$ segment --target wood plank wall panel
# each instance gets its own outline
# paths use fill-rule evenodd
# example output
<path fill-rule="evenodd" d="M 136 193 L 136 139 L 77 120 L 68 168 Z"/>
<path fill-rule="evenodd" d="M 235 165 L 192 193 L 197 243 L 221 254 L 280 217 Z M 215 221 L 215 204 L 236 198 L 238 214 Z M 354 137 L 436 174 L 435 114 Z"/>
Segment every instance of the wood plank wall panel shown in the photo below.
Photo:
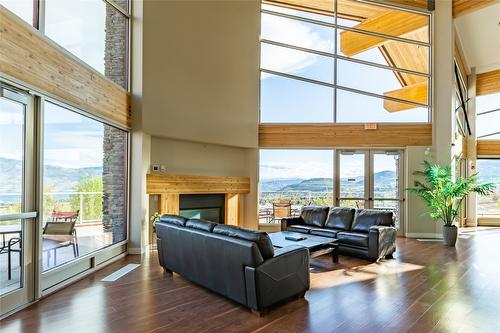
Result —
<path fill-rule="evenodd" d="M 259 127 L 259 146 L 263 148 L 313 148 L 358 147 L 394 147 L 417 146 L 428 146 L 432 145 L 432 125 L 428 124 L 409 125 L 389 124 L 379 124 L 375 130 L 365 130 L 363 124 L 355 125 L 329 124 L 302 124 L 298 125 L 292 124 L 266 124 Z"/>
<path fill-rule="evenodd" d="M 500 93 L 500 70 L 496 70 L 489 72 L 478 74 L 476 80 L 476 95 L 478 96 L 490 94 L 495 93 Z"/>
<path fill-rule="evenodd" d="M 246 194 L 250 192 L 250 177 L 212 176 L 190 176 L 166 174 L 147 174 L 147 194 L 191 194 L 204 193 L 202 194 L 220 193 Z"/>
<path fill-rule="evenodd" d="M 500 0 L 453 0 L 453 17 L 457 17 L 468 14 L 483 8 L 500 2 Z"/>
<path fill-rule="evenodd" d="M 480 156 L 496 156 L 500 157 L 500 140 L 478 140 L 477 143 L 477 155 Z"/>
<path fill-rule="evenodd" d="M 0 5 L 0 75 L 17 80 L 35 89 L 53 96 L 73 106 L 95 115 L 112 121 L 127 127 L 131 127 L 130 106 L 130 97 L 128 92 L 89 67 L 81 63 L 73 57 L 69 55 L 53 42 Z"/>

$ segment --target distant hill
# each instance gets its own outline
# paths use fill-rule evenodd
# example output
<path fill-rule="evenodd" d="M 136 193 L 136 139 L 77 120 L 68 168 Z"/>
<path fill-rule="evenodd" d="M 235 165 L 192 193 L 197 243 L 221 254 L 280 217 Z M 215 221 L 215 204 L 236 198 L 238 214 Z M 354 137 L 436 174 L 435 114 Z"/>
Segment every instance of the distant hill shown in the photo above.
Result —
<path fill-rule="evenodd" d="M 289 185 L 282 188 L 281 191 L 309 191 L 324 192 L 333 190 L 333 178 L 313 178 L 311 179 L 304 180 L 298 183 Z"/>
<path fill-rule="evenodd" d="M 294 184 L 300 183 L 303 179 L 295 178 L 285 178 L 281 179 L 277 179 L 261 180 L 259 184 L 260 188 L 261 191 L 266 192 L 279 191 L 283 188 L 289 185 Z"/>
<path fill-rule="evenodd" d="M 50 185 L 53 192 L 63 192 L 72 191 L 81 179 L 89 177 L 102 175 L 102 167 L 72 168 L 67 168 L 49 165 L 44 166 L 44 186 Z M 0 157 L 0 193 L 8 193 L 17 192 L 21 185 L 21 179 L 19 176 L 22 171 L 22 162 L 18 160 L 3 158 Z"/>
<path fill-rule="evenodd" d="M 333 178 L 320 178 L 300 179 L 273 179 L 265 180 L 260 182 L 260 188 L 262 192 L 270 192 L 274 191 L 278 192 L 295 191 L 328 192 L 333 190 Z M 375 181 L 377 185 L 377 189 L 392 188 L 396 180 L 396 175 L 394 171 L 385 170 L 374 174 Z M 342 186 L 347 186 L 351 187 L 356 186 L 364 187 L 364 176 L 356 176 L 351 178 L 341 178 L 340 181 Z"/>

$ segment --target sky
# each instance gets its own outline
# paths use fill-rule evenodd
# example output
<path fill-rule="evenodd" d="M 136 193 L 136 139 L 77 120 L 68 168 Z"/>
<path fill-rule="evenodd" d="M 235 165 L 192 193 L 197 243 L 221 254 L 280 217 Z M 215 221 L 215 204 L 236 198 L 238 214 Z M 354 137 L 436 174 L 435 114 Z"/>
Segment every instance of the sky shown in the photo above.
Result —
<path fill-rule="evenodd" d="M 261 122 L 334 122 L 333 113 L 334 93 L 332 88 L 263 73 L 261 77 Z M 261 67 L 267 69 L 334 84 L 334 58 L 319 55 L 262 43 L 261 50 Z M 263 13 L 262 17 L 261 38 L 331 53 L 335 51 L 335 30 L 331 28 Z M 337 90 L 337 122 L 427 122 L 428 118 L 425 107 L 402 112 L 390 113 L 383 108 L 383 100 L 342 90 Z M 337 61 L 337 84 L 382 95 L 385 92 L 402 88 L 392 71 L 341 60 Z M 379 50 L 375 48 L 358 54 L 354 58 L 381 64 L 388 65 Z M 351 27 L 358 22 L 339 19 L 339 24 Z M 279 12 L 292 13 L 295 11 L 279 8 Z M 340 37 L 337 37 L 338 53 L 343 55 L 340 51 Z M 266 9 L 277 10 L 272 6 L 262 6 Z M 307 14 L 316 19 L 322 16 Z M 340 35 L 340 29 L 336 34 Z"/>
<path fill-rule="evenodd" d="M 333 178 L 334 171 L 334 151 L 326 149 L 293 149 L 289 150 L 279 149 L 262 149 L 260 152 L 260 180 L 300 178 L 301 179 L 318 178 Z M 363 154 L 355 154 L 353 155 L 340 155 L 340 178 L 364 176 L 365 167 Z M 376 154 L 374 157 L 374 164 L 373 168 L 375 173 L 388 170 L 395 171 L 395 155 Z"/>
<path fill-rule="evenodd" d="M 44 164 L 69 168 L 102 167 L 103 159 L 103 141 L 104 125 L 99 122 L 65 109 L 49 102 L 44 102 L 44 142 L 43 146 Z M 23 141 L 24 105 L 0 97 L 0 157 L 18 160 L 23 160 Z"/>

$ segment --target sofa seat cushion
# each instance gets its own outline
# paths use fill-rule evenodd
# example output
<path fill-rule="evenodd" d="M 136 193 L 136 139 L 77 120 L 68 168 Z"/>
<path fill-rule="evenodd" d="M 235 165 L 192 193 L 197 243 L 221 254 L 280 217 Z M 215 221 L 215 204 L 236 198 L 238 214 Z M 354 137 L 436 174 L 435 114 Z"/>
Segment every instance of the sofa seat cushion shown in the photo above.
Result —
<path fill-rule="evenodd" d="M 314 228 L 310 230 L 310 234 L 320 236 L 334 238 L 336 238 L 338 232 L 342 231 L 342 230 L 327 228 Z"/>
<path fill-rule="evenodd" d="M 185 226 L 187 219 L 181 216 L 165 214 L 160 217 L 160 221 L 180 226 Z"/>
<path fill-rule="evenodd" d="M 218 224 L 216 223 L 200 219 L 191 219 L 186 222 L 186 227 L 205 231 L 210 232 L 212 232 L 213 228 Z"/>
<path fill-rule="evenodd" d="M 309 233 L 313 228 L 313 227 L 305 225 L 290 225 L 289 227 L 288 225 L 287 231 L 299 232 L 302 233 Z"/>
<path fill-rule="evenodd" d="M 325 227 L 334 229 L 338 229 L 342 230 L 347 231 L 351 230 L 351 226 L 354 218 L 355 213 L 355 209 L 351 208 L 343 207 L 331 207 L 329 211 L 325 226 Z"/>
<path fill-rule="evenodd" d="M 362 232 L 368 233 L 370 231 L 370 227 L 375 225 L 392 226 L 393 224 L 393 214 L 391 211 L 387 211 L 374 209 L 358 209 L 355 214 L 354 220 L 352 226 L 351 231 Z"/>
<path fill-rule="evenodd" d="M 304 206 L 301 211 L 301 216 L 304 222 L 304 224 L 317 227 L 323 227 L 325 223 L 329 209 L 329 207 L 311 206 Z"/>
<path fill-rule="evenodd" d="M 342 231 L 337 233 L 337 238 L 340 244 L 345 245 L 350 245 L 362 247 L 368 247 L 368 241 L 369 237 L 368 234 L 363 233 L 351 232 Z"/>
<path fill-rule="evenodd" d="M 214 233 L 245 240 L 250 241 L 255 243 L 259 249 L 264 260 L 274 257 L 274 248 L 269 235 L 265 232 L 260 231 L 256 231 L 229 225 L 225 225 L 219 224 L 214 227 L 212 231 Z"/>

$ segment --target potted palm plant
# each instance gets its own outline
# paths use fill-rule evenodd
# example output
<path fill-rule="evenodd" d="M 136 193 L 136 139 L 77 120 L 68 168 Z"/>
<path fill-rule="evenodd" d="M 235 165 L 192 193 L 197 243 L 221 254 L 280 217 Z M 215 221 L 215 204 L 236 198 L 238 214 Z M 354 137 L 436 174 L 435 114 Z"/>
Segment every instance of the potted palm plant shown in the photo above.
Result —
<path fill-rule="evenodd" d="M 436 221 L 444 221 L 443 233 L 443 237 L 445 245 L 454 246 L 457 238 L 457 227 L 453 224 L 460 213 L 461 206 L 464 199 L 468 194 L 474 192 L 480 195 L 487 195 L 493 193 L 495 186 L 490 182 L 478 183 L 478 172 L 466 177 L 456 177 L 454 181 L 453 179 L 450 165 L 443 166 L 435 165 L 431 165 L 428 161 L 424 161 L 424 171 L 415 171 L 414 175 L 419 175 L 424 177 L 426 181 L 416 181 L 415 187 L 406 189 L 411 193 L 414 193 L 425 201 L 430 210 L 429 215 Z"/>

